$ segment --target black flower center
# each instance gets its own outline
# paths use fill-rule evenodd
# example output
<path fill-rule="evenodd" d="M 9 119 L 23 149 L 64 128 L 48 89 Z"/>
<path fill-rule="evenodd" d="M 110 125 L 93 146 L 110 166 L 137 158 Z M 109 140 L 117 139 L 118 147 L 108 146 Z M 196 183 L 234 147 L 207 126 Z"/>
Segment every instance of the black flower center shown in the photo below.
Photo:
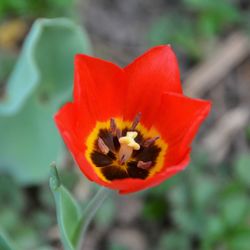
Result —
<path fill-rule="evenodd" d="M 110 119 L 110 128 L 100 128 L 95 139 L 93 148 L 90 154 L 90 158 L 95 167 L 98 168 L 105 179 L 110 181 L 118 179 L 132 178 L 145 179 L 149 176 L 151 171 L 155 167 L 159 155 L 162 149 L 156 142 L 160 138 L 157 136 L 151 138 L 141 132 L 139 128 L 137 130 L 136 127 L 139 122 L 138 115 L 137 115 L 131 127 L 120 129 L 116 126 L 114 119 Z M 123 144 L 123 141 L 129 141 L 128 143 Z M 135 137 L 131 139 L 131 133 Z"/>

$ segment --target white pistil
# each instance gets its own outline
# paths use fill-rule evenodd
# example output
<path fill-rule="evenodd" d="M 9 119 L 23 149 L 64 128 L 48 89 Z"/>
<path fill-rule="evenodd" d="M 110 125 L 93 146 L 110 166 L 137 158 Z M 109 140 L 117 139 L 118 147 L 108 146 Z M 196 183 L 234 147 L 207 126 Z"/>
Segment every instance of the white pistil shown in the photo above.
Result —
<path fill-rule="evenodd" d="M 130 147 L 125 144 L 122 144 L 119 151 L 118 155 L 119 161 L 119 162 L 122 166 L 131 156 L 133 152 L 133 148 Z"/>
<path fill-rule="evenodd" d="M 128 132 L 127 132 L 126 136 L 122 137 L 119 138 L 119 142 L 121 146 L 118 155 L 120 164 L 124 164 L 131 156 L 133 152 L 133 150 L 138 150 L 140 149 L 140 145 L 134 140 L 138 134 L 136 131 L 130 131 Z"/>

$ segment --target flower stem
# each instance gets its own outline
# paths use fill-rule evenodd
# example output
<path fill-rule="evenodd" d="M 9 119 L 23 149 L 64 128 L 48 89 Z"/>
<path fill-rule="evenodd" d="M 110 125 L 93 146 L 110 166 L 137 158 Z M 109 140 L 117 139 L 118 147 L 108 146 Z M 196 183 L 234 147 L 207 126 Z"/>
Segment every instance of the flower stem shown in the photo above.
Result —
<path fill-rule="evenodd" d="M 77 249 L 79 250 L 83 249 L 84 240 L 87 229 L 95 215 L 98 210 L 103 203 L 109 196 L 112 192 L 110 189 L 107 189 L 103 187 L 101 187 L 97 192 L 95 195 L 84 210 L 83 213 L 83 214 L 79 222 L 76 235 L 77 235 L 81 236 L 77 238 L 79 239 L 77 246 Z"/>

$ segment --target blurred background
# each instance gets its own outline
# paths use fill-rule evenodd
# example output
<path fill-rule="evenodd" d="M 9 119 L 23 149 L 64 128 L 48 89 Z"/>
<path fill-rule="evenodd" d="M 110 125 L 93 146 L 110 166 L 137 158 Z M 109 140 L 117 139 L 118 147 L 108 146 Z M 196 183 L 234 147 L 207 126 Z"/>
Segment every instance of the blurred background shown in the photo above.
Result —
<path fill-rule="evenodd" d="M 98 187 L 87 180 L 74 165 L 72 158 L 64 147 L 52 120 L 53 115 L 64 102 L 71 99 L 73 63 L 74 54 L 79 52 L 94 55 L 119 64 L 123 66 L 152 46 L 160 44 L 171 44 L 178 56 L 181 72 L 184 91 L 188 96 L 209 99 L 213 101 L 213 110 L 203 126 L 193 146 L 192 162 L 186 170 L 158 187 L 136 194 L 121 197 L 115 196 L 105 202 L 99 211 L 87 234 L 84 250 L 250 250 L 250 150 L 250 0 L 244 0 L 128 0 L 124 1 L 114 0 L 0 0 L 0 232 L 14 244 L 17 250 L 62 250 L 57 227 L 54 200 L 48 185 L 49 173 L 49 163 L 53 160 L 57 160 L 61 177 L 66 187 L 70 189 L 78 201 L 83 204 L 91 197 Z M 64 18 L 62 19 L 39 19 L 37 18 Z"/>

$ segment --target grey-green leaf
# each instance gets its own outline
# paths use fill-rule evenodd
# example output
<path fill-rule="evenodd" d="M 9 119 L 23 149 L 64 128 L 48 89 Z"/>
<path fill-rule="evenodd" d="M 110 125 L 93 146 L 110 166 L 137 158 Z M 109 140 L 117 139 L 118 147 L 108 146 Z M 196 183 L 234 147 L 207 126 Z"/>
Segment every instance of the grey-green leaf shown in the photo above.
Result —
<path fill-rule="evenodd" d="M 234 168 L 234 173 L 236 178 L 242 183 L 248 187 L 250 187 L 250 180 L 249 176 L 250 164 L 250 155 L 243 154 L 237 159 Z"/>
<path fill-rule="evenodd" d="M 56 205 L 57 218 L 63 244 L 66 250 L 74 250 L 76 247 L 76 242 L 74 242 L 74 233 L 77 227 L 80 217 L 80 210 L 77 203 L 65 187 L 61 183 L 54 163 L 51 168 L 50 186 L 53 193 L 55 199 Z"/>
<path fill-rule="evenodd" d="M 47 179 L 49 172 L 48 166 L 50 162 L 59 156 L 62 151 L 62 143 L 54 124 L 53 120 L 53 116 L 63 102 L 70 98 L 73 84 L 73 64 L 75 53 L 90 53 L 90 46 L 86 35 L 82 29 L 71 21 L 63 18 L 58 19 L 40 19 L 35 22 L 26 40 L 18 62 L 7 84 L 6 95 L 0 105 L 0 168 L 16 177 L 19 182 L 25 185 L 37 183 Z"/>
<path fill-rule="evenodd" d="M 81 28 L 68 19 L 62 18 L 56 19 L 38 19 L 32 27 L 30 32 L 25 41 L 19 58 L 13 71 L 8 80 L 4 97 L 0 102 L 0 115 L 10 115 L 15 113 L 20 110 L 25 101 L 33 91 L 37 85 L 49 91 L 58 90 L 61 95 L 65 88 L 69 88 L 69 83 L 72 79 L 73 63 L 68 64 L 73 61 L 73 57 L 75 53 L 83 52 L 88 53 L 90 52 L 90 45 L 86 34 Z"/>
<path fill-rule="evenodd" d="M 0 236 L 0 249 L 3 250 L 13 250 L 13 246 L 12 248 L 11 244 L 7 238 L 8 237 L 4 237 L 1 233 Z"/>
<path fill-rule="evenodd" d="M 47 178 L 49 171 L 48 165 L 58 154 L 60 146 L 60 141 L 53 123 L 53 114 L 54 110 L 52 107 L 43 105 L 36 101 L 35 97 L 31 97 L 25 104 L 21 111 L 16 115 L 8 117 L 0 117 L 0 134 L 1 138 L 0 143 L 0 166 L 4 171 L 9 173 L 16 177 L 20 184 L 33 184 L 41 182 Z"/>

